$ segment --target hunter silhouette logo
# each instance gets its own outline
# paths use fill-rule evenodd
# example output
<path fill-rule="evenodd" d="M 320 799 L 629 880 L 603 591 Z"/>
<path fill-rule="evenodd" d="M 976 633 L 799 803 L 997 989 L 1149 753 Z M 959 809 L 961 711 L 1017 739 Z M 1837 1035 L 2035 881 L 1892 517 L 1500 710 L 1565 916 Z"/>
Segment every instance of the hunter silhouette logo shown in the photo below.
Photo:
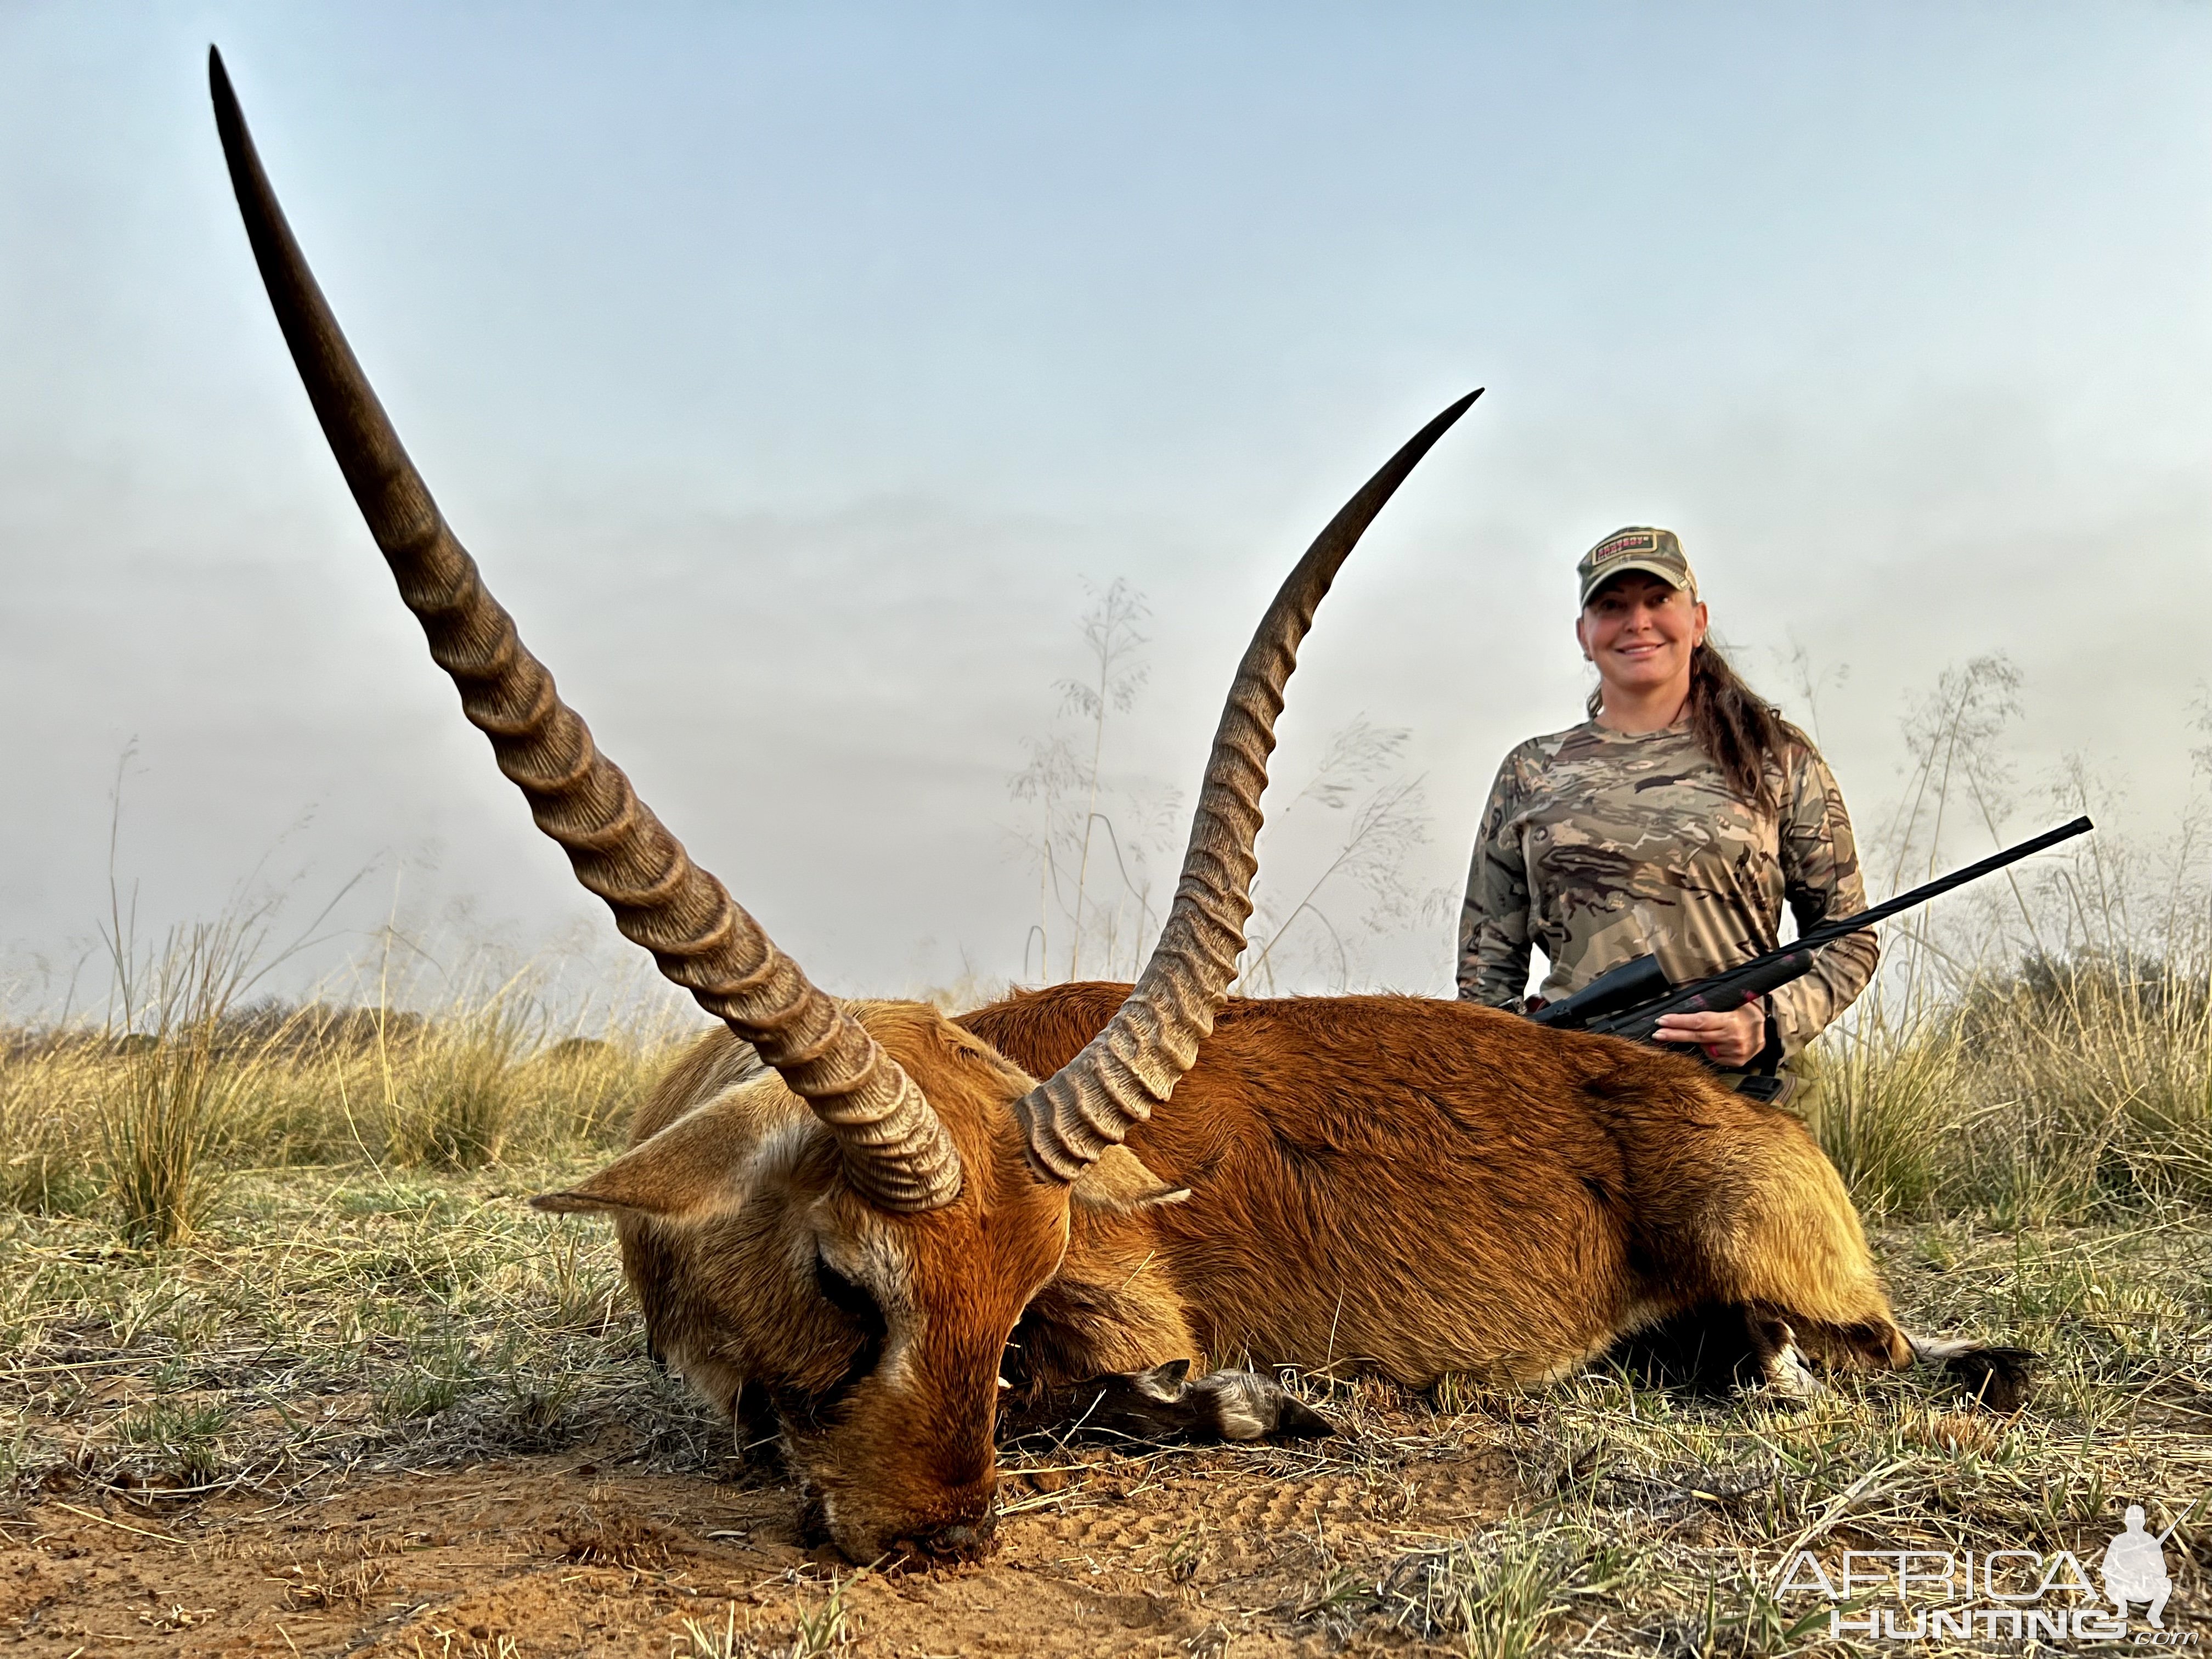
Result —
<path fill-rule="evenodd" d="M 1810 1550 L 1799 1548 L 1785 1562 L 1778 1589 L 1784 1597 L 1814 1593 L 1827 1601 L 1828 1638 L 1887 1642 L 1969 1640 L 2039 1643 L 2123 1641 L 2130 1636 L 2130 1608 L 2139 1606 L 2149 1629 L 2137 1633 L 2137 1641 L 2194 1646 L 2195 1632 L 2168 1632 L 2163 1615 L 2173 1587 L 2162 1548 L 2197 1507 L 2193 1503 L 2162 1534 L 2148 1533 L 2142 1504 L 2126 1507 L 2124 1529 L 2112 1536 L 2100 1559 L 2102 1593 L 2074 1552 L 2008 1548 L 1955 1552 L 1900 1549 L 1847 1550 L 1825 1562 Z"/>
<path fill-rule="evenodd" d="M 2172 1589 L 2164 1562 L 2163 1545 L 2180 1524 L 2179 1521 L 2154 1538 L 2144 1530 L 2144 1512 L 2141 1505 L 2130 1504 L 2124 1513 L 2125 1529 L 2112 1538 L 2103 1556 L 2102 1577 L 2106 1592 L 2122 1620 L 2127 1618 L 2130 1602 L 2147 1602 L 2146 1620 L 2154 1628 L 2164 1629 L 2162 1612 Z"/>

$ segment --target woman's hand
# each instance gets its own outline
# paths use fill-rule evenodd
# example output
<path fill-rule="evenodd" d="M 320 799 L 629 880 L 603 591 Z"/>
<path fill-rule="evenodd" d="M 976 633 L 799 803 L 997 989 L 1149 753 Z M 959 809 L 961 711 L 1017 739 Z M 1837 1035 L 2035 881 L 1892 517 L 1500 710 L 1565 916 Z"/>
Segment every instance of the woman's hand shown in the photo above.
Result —
<path fill-rule="evenodd" d="M 1699 1048 L 1722 1069 L 1733 1070 L 1746 1066 L 1766 1046 L 1765 1014 L 1762 1003 L 1754 1000 L 1734 1012 L 1663 1015 L 1658 1021 L 1653 1038 L 1656 1042 Z"/>

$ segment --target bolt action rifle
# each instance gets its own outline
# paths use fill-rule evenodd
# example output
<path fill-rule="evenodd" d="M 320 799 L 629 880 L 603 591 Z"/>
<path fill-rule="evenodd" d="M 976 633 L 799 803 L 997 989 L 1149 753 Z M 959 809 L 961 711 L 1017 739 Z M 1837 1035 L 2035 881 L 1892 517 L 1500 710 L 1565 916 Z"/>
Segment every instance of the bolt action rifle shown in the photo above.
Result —
<path fill-rule="evenodd" d="M 1732 1012 L 1810 972 L 1819 949 L 2090 830 L 2092 822 L 2085 816 L 1863 911 L 1817 926 L 1788 945 L 1762 954 L 1725 971 L 1677 986 L 1669 981 L 1656 957 L 1644 954 L 1608 969 L 1572 995 L 1531 1010 L 1528 1018 L 1556 1029 L 1586 1030 L 1652 1043 L 1659 1018 L 1670 1014 Z M 1765 1055 L 1738 1086 L 1739 1091 L 1764 1100 L 1776 1097 L 1783 1085 Z"/>

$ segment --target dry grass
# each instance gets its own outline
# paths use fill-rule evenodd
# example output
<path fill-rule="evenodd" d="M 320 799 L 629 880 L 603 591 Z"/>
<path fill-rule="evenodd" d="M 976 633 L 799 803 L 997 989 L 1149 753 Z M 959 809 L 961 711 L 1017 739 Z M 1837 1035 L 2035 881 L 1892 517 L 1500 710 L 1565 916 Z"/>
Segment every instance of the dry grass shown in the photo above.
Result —
<path fill-rule="evenodd" d="M 1353 1411 L 1353 1435 L 1317 1454 L 1394 1479 L 1498 1449 L 1513 1459 L 1521 1495 L 1500 1521 L 1394 1554 L 1338 1551 L 1319 1564 L 1288 1615 L 1346 1645 L 1382 1629 L 1432 1643 L 1419 1651 L 1501 1656 L 1558 1652 L 1693 1656 L 1897 1650 L 1828 1641 L 1828 1603 L 1784 1585 L 1787 1562 L 1802 1547 L 1833 1564 L 1842 1549 L 2073 1552 L 2092 1571 L 2127 1502 L 2143 1502 L 2158 1528 L 2183 1520 L 2166 1552 L 2178 1589 L 2167 1624 L 2193 1629 L 2212 1607 L 2212 1528 L 2183 1513 L 2212 1474 L 2212 1223 L 2200 1212 L 2171 1211 L 2136 1224 L 2018 1236 L 1954 1220 L 1884 1229 L 1874 1239 L 1904 1317 L 1917 1328 L 2003 1335 L 2046 1356 L 2041 1392 L 2026 1413 L 2008 1419 L 1966 1406 L 1924 1372 L 1850 1379 L 1803 1407 L 1654 1389 L 1604 1368 L 1547 1390 L 1508 1394 L 1455 1382 L 1436 1391 L 1428 1421 Z M 1988 1650 L 1937 1641 L 1912 1648 L 1929 1655 Z"/>
<path fill-rule="evenodd" d="M 464 1461 L 502 1451 L 550 1449 L 618 1423 L 645 1423 L 656 1455 L 711 1468 L 727 1442 L 646 1363 L 635 1319 L 621 1308 L 613 1254 L 574 1223 L 541 1217 L 522 1202 L 530 1192 L 575 1178 L 573 1163 L 537 1166 L 523 1179 L 507 1170 L 410 1177 L 362 1167 L 238 1174 L 224 1210 L 188 1243 L 154 1252 L 126 1247 L 100 1218 L 0 1214 L 0 1439 L 18 1470 L 64 1468 L 109 1484 L 191 1488 L 285 1486 L 320 1468 Z"/>
<path fill-rule="evenodd" d="M 1960 1218 L 1878 1228 L 1874 1239 L 1904 1316 L 1918 1328 L 2005 1336 L 2047 1355 L 2040 1395 L 2017 1419 L 1974 1413 L 1927 1373 L 1849 1380 L 1804 1408 L 1655 1389 L 1608 1370 L 1520 1395 L 1451 1384 L 1423 1399 L 1370 1381 L 1322 1387 L 1340 1438 L 1277 1449 L 1102 1449 L 1014 1465 L 1003 1492 L 1009 1529 L 1115 1516 L 1136 1494 L 1188 1478 L 1225 1501 L 1148 1547 L 1162 1595 L 1212 1595 L 1273 1559 L 1297 1583 L 1265 1620 L 1283 1638 L 1424 1652 L 1753 1654 L 1785 1651 L 1790 1629 L 1817 1609 L 1776 1589 L 1789 1547 L 2100 1548 L 2121 1502 L 2143 1500 L 2162 1527 L 2212 1476 L 2212 1228 L 2202 1212 L 2172 1207 L 2136 1224 L 2014 1232 Z M 191 1242 L 154 1252 L 126 1246 L 100 1217 L 0 1212 L 0 1487 L 46 1492 L 153 1527 L 213 1495 L 250 1491 L 258 1508 L 376 1475 L 575 1448 L 601 1466 L 761 1480 L 717 1420 L 650 1365 L 602 1223 L 537 1214 L 524 1198 L 573 1180 L 582 1158 L 463 1171 L 314 1167 L 237 1174 L 226 1206 Z M 1417 1538 L 1392 1527 L 1424 1490 L 1479 1477 L 1505 1492 L 1502 1516 Z M 1333 1520 L 1225 1536 L 1237 1492 L 1265 1515 L 1272 1491 L 1340 1491 L 1341 1513 L 1374 1518 L 1345 1531 Z M 2203 1616 L 2205 1529 L 2191 1522 L 2168 1548 L 2184 1592 L 2168 1618 Z M 720 1607 L 698 1620 L 695 1652 L 734 1632 Z M 836 1637 L 836 1597 L 800 1608 L 824 1642 Z M 738 1623 L 739 1652 L 793 1650 Z"/>
<path fill-rule="evenodd" d="M 645 1023 L 589 1036 L 564 1032 L 519 988 L 509 984 L 426 1015 L 386 1007 L 258 1005 L 216 1012 L 189 994 L 173 997 L 137 1030 L 0 1033 L 0 1203 L 33 1213 L 103 1214 L 133 1243 L 170 1245 L 205 1224 L 234 1170 L 357 1164 L 398 1170 L 481 1168 L 618 1146 L 631 1109 L 685 1032 Z M 2212 973 L 2159 963 L 2120 969 L 2094 957 L 1975 976 L 1962 992 L 1902 1020 L 1887 1018 L 1878 1001 L 1810 1055 L 1809 1119 L 1864 1211 L 1880 1216 L 1971 1215 L 2008 1225 L 2037 1226 L 2122 1217 L 2142 1204 L 2212 1205 Z"/>
<path fill-rule="evenodd" d="M 2018 1419 L 1973 1412 L 1925 1374 L 1852 1380 L 1802 1409 L 1658 1390 L 1602 1368 L 1553 1389 L 1507 1396 L 1450 1381 L 1425 1399 L 1370 1382 L 1321 1386 L 1343 1435 L 1298 1449 L 1121 1449 L 1066 1467 L 1014 1463 L 1003 1502 L 1008 1528 L 1081 1519 L 1207 1461 L 1202 1480 L 1262 1492 L 1307 1484 L 1358 1489 L 1361 1513 L 1410 1515 L 1422 1490 L 1507 1472 L 1504 1515 L 1419 1537 L 1312 1525 L 1224 1540 L 1204 1519 L 1146 1549 L 1163 1593 L 1195 1598 L 1264 1568 L 1294 1582 L 1273 1611 L 1221 1614 L 1218 1652 L 1260 1620 L 1286 1644 L 1454 1654 L 1773 1655 L 1827 1641 L 1826 1607 L 1782 1593 L 1779 1570 L 1794 1547 L 2100 1550 L 2121 1503 L 2142 1500 L 2163 1527 L 2212 1476 L 2212 981 L 2200 958 L 2084 952 L 1957 976 L 1943 994 L 1874 1004 L 1820 1059 L 1814 1124 L 1866 1211 L 1901 1314 L 1917 1328 L 2000 1337 L 2047 1356 L 2038 1399 Z M 173 951 L 127 1021 L 0 1040 L 0 1492 L 76 1491 L 156 1518 L 226 1492 L 297 1498 L 340 1479 L 585 1446 L 629 1468 L 761 1480 L 715 1421 L 649 1364 L 602 1223 L 538 1216 L 523 1200 L 569 1182 L 621 1139 L 628 1112 L 682 1034 L 642 1023 L 587 1036 L 560 1026 L 514 981 L 424 1012 L 390 1006 L 240 1005 L 209 939 Z M 768 1632 L 725 1609 L 684 1623 L 693 1654 L 871 1651 L 858 1613 L 835 1585 Z M 2203 1615 L 2205 1528 L 2188 1522 L 2168 1548 L 2183 1589 L 2168 1617 Z M 302 1607 L 357 1594 L 318 1563 L 294 1593 Z"/>
<path fill-rule="evenodd" d="M 1864 1210 L 1905 1214 L 1978 1214 L 2025 1227 L 2128 1215 L 2144 1204 L 2212 1204 L 2212 969 L 2201 963 L 2083 956 L 2063 961 L 2034 957 L 2015 970 L 1973 974 L 1959 992 L 1904 1020 L 1887 1018 L 1878 1000 L 1810 1057 L 1818 1086 L 1809 1112 L 1817 1133 Z"/>
<path fill-rule="evenodd" d="M 235 1012 L 186 994 L 162 1005 L 137 1029 L 0 1032 L 0 1203 L 27 1213 L 101 1215 L 130 1243 L 158 1248 L 183 1243 L 206 1225 L 236 1171 L 321 1165 L 364 1165 L 393 1171 L 491 1167 L 510 1154 L 534 1158 L 619 1145 L 633 1104 L 684 1033 L 650 1023 L 589 1036 L 561 1033 L 544 1011 L 512 986 L 427 1016 L 386 1007 L 258 1005 Z"/>

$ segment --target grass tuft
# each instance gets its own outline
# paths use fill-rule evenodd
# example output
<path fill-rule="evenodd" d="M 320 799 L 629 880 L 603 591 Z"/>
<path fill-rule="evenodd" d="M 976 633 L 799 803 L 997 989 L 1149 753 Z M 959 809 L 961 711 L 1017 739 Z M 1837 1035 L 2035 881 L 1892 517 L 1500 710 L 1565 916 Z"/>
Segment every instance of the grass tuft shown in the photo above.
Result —
<path fill-rule="evenodd" d="M 524 1107 L 516 1061 L 525 1035 L 513 1006 L 502 997 L 433 1024 L 413 1041 L 404 1066 L 387 1066 L 381 1126 L 386 1154 L 395 1163 L 411 1167 L 476 1169 L 496 1163 Z"/>
<path fill-rule="evenodd" d="M 562 1158 L 619 1146 L 632 1109 L 686 1033 L 646 1023 L 592 1038 L 551 1035 L 548 1015 L 514 985 L 427 1016 L 403 1010 L 262 1002 L 232 1009 L 236 986 L 251 979 L 238 930 L 221 925 L 179 932 L 161 952 L 119 974 L 117 1016 L 103 1026 L 0 1031 L 0 1208 L 31 1216 L 103 1215 L 133 1249 L 181 1246 L 207 1231 L 235 1176 L 252 1170 L 368 1164 L 368 1177 L 350 1185 L 338 1202 L 362 1212 L 434 1207 L 442 1193 L 412 1176 L 488 1167 L 507 1157 Z M 572 1244 L 563 1316 L 580 1327 L 604 1319 L 607 1282 L 596 1267 L 575 1273 Z"/>
<path fill-rule="evenodd" d="M 1603 1595 L 1623 1581 L 1632 1559 L 1626 1551 L 1576 1526 L 1539 1526 L 1517 1517 L 1483 1534 L 1408 1553 L 1393 1564 L 1381 1582 L 1377 1595 L 1384 1615 L 1394 1626 L 1428 1640 L 1450 1636 L 1471 1659 L 1522 1659 L 1553 1650 L 1553 1632 L 1580 1599 Z"/>
<path fill-rule="evenodd" d="M 240 988 L 250 981 L 258 938 L 252 915 L 232 914 L 216 921 L 173 930 L 161 951 L 140 962 L 119 933 L 112 939 L 120 1021 L 105 1044 L 112 1058 L 92 1071 L 94 1130 L 108 1196 L 123 1237 L 137 1246 L 162 1247 L 185 1243 L 204 1226 L 221 1199 L 228 1175 L 220 1156 L 240 1120 L 251 1059 L 231 1053 L 223 1040 L 226 1017 Z"/>
<path fill-rule="evenodd" d="M 829 1593 L 818 1605 L 809 1607 L 802 1601 L 796 1609 L 794 1634 L 789 1650 L 789 1659 L 831 1659 L 848 1651 L 858 1635 L 857 1623 L 848 1603 L 848 1594 L 859 1574 L 842 1579 L 833 1573 Z"/>
<path fill-rule="evenodd" d="M 223 1436 L 234 1419 L 232 1408 L 219 1401 L 183 1402 L 157 1401 L 147 1407 L 125 1413 L 113 1426 L 116 1438 L 136 1451 L 153 1456 L 165 1472 L 194 1486 L 213 1480 L 224 1466 Z"/>
<path fill-rule="evenodd" d="M 2088 953 L 2063 960 L 2033 955 L 2011 969 L 1976 972 L 1953 994 L 1897 1018 L 1875 991 L 1850 1024 L 1808 1055 L 1808 1119 L 1863 1211 L 1874 1215 L 1982 1214 L 2005 1225 L 2032 1227 L 2119 1218 L 2145 1207 L 2212 1203 L 2212 965 L 2173 960 L 2114 959 Z"/>

